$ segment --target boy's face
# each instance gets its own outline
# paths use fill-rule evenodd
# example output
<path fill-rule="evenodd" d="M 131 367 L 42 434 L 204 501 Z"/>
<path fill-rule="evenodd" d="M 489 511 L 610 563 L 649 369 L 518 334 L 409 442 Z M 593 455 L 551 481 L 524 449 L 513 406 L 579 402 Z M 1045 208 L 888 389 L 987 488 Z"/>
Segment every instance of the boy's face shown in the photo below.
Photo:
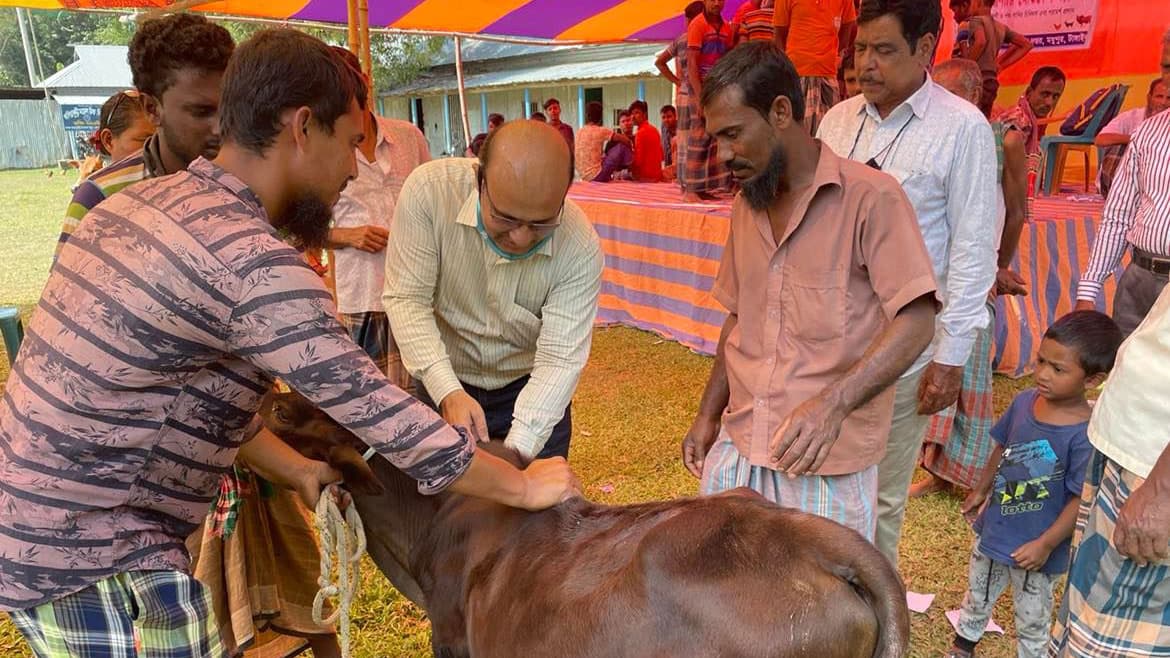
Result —
<path fill-rule="evenodd" d="M 970 16 L 971 7 L 972 3 L 968 0 L 957 0 L 951 2 L 949 6 L 953 14 L 955 21 L 960 23 L 966 21 Z"/>
<path fill-rule="evenodd" d="M 1040 344 L 1037 366 L 1034 377 L 1039 395 L 1049 401 L 1065 401 L 1079 397 L 1083 397 L 1087 389 L 1092 388 L 1093 385 L 1080 364 L 1079 356 L 1075 350 L 1051 339 L 1045 337 Z"/>

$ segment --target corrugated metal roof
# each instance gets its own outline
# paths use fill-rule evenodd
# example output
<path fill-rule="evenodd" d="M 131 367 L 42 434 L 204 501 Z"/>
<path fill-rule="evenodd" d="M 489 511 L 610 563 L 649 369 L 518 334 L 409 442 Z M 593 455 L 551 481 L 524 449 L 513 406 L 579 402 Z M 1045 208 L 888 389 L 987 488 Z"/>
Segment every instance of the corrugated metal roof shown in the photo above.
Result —
<path fill-rule="evenodd" d="M 465 79 L 466 89 L 480 91 L 495 88 L 505 88 L 523 85 L 548 84 L 570 81 L 634 78 L 657 74 L 653 57 L 638 56 L 586 62 L 523 67 L 469 75 Z M 389 95 L 397 96 L 411 94 L 417 95 L 457 90 L 457 80 L 454 74 L 425 76 L 409 84 L 390 91 Z"/>
<path fill-rule="evenodd" d="M 37 86 L 65 92 L 72 88 L 105 88 L 121 90 L 132 88 L 132 76 L 127 59 L 128 48 L 124 46 L 86 45 L 74 45 L 76 60 L 38 84 Z"/>
<path fill-rule="evenodd" d="M 657 45 L 575 48 L 570 52 L 562 52 L 540 56 L 529 55 L 487 62 L 482 61 L 466 67 L 465 84 L 467 89 L 479 91 L 527 85 L 577 81 L 634 78 L 658 74 L 654 64 L 655 55 L 662 47 Z M 452 66 L 441 66 L 433 68 L 415 81 L 388 91 L 388 96 L 415 95 L 447 92 L 457 90 L 457 80 Z"/>
<path fill-rule="evenodd" d="M 465 62 L 480 61 L 535 54 L 542 54 L 560 50 L 581 48 L 576 45 L 558 45 L 554 44 L 546 45 L 518 44 L 465 38 L 462 44 L 462 54 Z M 453 39 L 447 39 L 442 48 L 437 58 L 436 65 L 455 63 L 454 44 Z"/>

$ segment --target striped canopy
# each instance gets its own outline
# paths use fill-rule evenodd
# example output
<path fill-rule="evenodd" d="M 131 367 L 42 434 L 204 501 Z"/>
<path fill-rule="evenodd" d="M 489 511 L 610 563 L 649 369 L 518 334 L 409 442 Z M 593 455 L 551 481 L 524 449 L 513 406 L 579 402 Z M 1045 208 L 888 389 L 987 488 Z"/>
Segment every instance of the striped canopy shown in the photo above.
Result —
<path fill-rule="evenodd" d="M 412 30 L 595 42 L 672 40 L 684 30 L 683 9 L 690 0 L 368 0 L 370 26 Z M 347 0 L 223 0 L 198 6 L 195 10 L 213 13 L 279 19 L 293 19 L 345 24 L 347 20 Z M 173 3 L 162 0 L 0 0 L 0 6 L 19 6 L 43 9 L 98 9 L 157 8 Z M 723 14 L 729 17 L 746 0 L 727 0 Z"/>

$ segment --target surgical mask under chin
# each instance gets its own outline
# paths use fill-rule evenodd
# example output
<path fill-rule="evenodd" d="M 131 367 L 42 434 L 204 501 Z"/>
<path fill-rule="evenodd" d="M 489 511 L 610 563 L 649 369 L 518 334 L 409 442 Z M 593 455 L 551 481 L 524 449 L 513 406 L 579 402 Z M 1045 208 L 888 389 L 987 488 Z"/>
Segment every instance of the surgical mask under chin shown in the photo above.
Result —
<path fill-rule="evenodd" d="M 497 255 L 507 260 L 513 261 L 526 259 L 535 253 L 552 237 L 551 233 L 538 241 L 529 249 L 523 253 L 519 254 L 511 253 L 502 249 L 489 235 L 483 222 L 481 201 L 477 198 L 477 230 L 488 245 Z"/>

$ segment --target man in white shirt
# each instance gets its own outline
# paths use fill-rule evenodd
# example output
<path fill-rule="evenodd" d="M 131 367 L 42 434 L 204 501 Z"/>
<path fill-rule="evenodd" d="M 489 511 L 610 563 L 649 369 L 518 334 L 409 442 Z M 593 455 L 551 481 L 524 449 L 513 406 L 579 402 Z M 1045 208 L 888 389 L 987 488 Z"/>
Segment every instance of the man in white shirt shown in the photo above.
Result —
<path fill-rule="evenodd" d="M 1108 124 L 1104 127 L 1094 140 L 1095 145 L 1102 150 L 1101 163 L 1099 169 L 1098 188 L 1103 196 L 1107 196 L 1117 167 L 1131 140 L 1132 135 L 1145 119 L 1155 115 L 1170 107 L 1170 90 L 1160 76 L 1151 82 L 1147 96 L 1147 102 L 1145 108 L 1136 108 L 1120 113 Z"/>
<path fill-rule="evenodd" d="M 1095 452 L 1085 479 L 1067 587 L 1047 655 L 1059 658 L 1165 656 L 1170 643 L 1170 577 L 1170 439 L 1170 389 L 1165 385 L 1170 376 L 1170 287 L 1162 291 L 1144 321 L 1121 347 L 1105 388 L 1096 404 L 1087 431 Z"/>
<path fill-rule="evenodd" d="M 339 318 L 352 338 L 396 385 L 408 390 L 411 380 L 401 365 L 381 298 L 384 285 L 385 249 L 397 198 L 408 175 L 419 165 L 430 160 L 428 143 L 422 133 L 412 123 L 375 116 L 367 105 L 363 126 L 364 137 L 356 152 L 358 176 L 347 185 L 334 209 L 334 222 L 329 234 L 327 246 L 332 249 L 332 264 Z M 340 52 L 352 57 L 348 50 L 335 48 Z"/>
<path fill-rule="evenodd" d="M 1082 274 L 1076 293 L 1076 309 L 1095 309 L 1104 282 L 1115 270 L 1127 249 L 1132 249 L 1132 260 L 1117 283 L 1112 316 L 1126 336 L 1137 328 L 1170 278 L 1170 112 L 1163 112 L 1144 121 L 1135 131 L 1114 179 L 1114 186 L 1107 198 L 1088 266 Z M 1170 87 L 1170 29 L 1163 37 L 1160 62 L 1164 83 Z"/>
<path fill-rule="evenodd" d="M 854 57 L 863 93 L 834 106 L 825 116 L 817 135 L 837 152 L 893 175 L 901 184 L 914 207 L 926 247 L 931 256 L 943 300 L 934 341 L 896 384 L 894 417 L 885 455 L 879 467 L 877 546 L 895 565 L 907 494 L 929 416 L 955 403 L 960 390 L 963 367 L 972 352 L 978 332 L 990 323 L 984 300 L 995 282 L 998 202 L 996 153 L 992 130 L 978 109 L 935 84 L 926 71 L 941 22 L 941 9 L 938 0 L 863 0 L 859 15 Z"/>
<path fill-rule="evenodd" d="M 545 123 L 515 120 L 490 133 L 480 151 L 479 162 L 463 158 L 433 161 L 418 168 L 407 180 L 396 207 L 387 254 L 384 302 L 406 369 L 421 382 L 417 395 L 437 408 L 448 423 L 466 428 L 479 439 L 501 438 L 523 458 L 568 455 L 571 430 L 570 402 L 589 352 L 604 262 L 599 239 L 580 207 L 565 197 L 573 177 L 572 157 L 560 132 Z"/>

